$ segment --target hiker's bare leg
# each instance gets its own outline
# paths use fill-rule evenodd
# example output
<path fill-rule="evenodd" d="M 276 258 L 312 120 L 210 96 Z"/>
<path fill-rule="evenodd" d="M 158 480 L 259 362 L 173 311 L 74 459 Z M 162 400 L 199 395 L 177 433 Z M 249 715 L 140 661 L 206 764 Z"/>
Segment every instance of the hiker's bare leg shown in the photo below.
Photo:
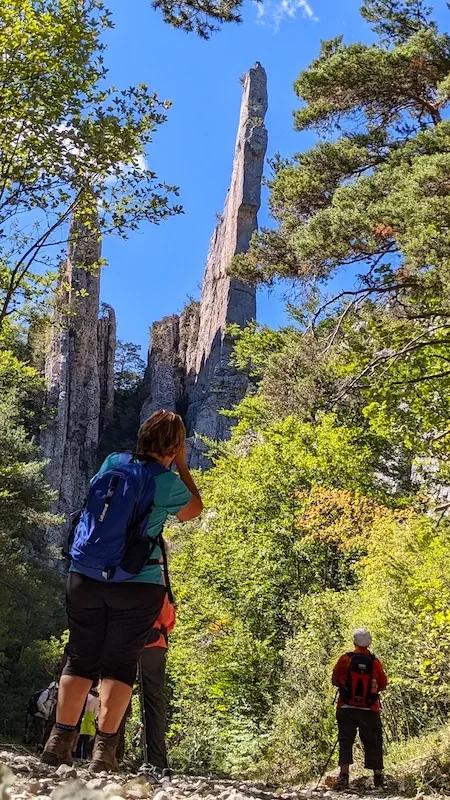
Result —
<path fill-rule="evenodd" d="M 83 677 L 68 675 L 63 675 L 60 680 L 58 691 L 58 700 L 56 718 L 57 723 L 70 726 L 75 726 L 78 724 L 89 690 L 92 686 L 92 681 Z"/>
<path fill-rule="evenodd" d="M 101 693 L 100 710 L 98 724 L 99 731 L 109 734 L 113 734 L 117 732 L 124 716 L 131 698 L 132 689 L 129 685 L 111 678 L 103 678 L 101 685 Z"/>

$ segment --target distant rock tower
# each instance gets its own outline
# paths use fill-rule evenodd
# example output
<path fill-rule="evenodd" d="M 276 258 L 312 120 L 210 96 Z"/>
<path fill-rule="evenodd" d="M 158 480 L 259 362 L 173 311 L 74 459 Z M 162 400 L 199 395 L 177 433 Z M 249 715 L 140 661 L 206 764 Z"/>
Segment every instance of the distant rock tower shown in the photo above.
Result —
<path fill-rule="evenodd" d="M 174 315 L 154 324 L 152 330 L 147 372 L 148 398 L 142 409 L 142 419 L 160 406 L 180 411 L 185 419 L 189 436 L 202 435 L 215 440 L 228 439 L 231 424 L 229 419 L 220 415 L 220 409 L 230 409 L 244 397 L 248 388 L 248 378 L 230 365 L 232 344 L 225 328 L 233 322 L 243 327 L 256 316 L 256 297 L 254 288 L 227 275 L 227 270 L 234 255 L 248 250 L 252 235 L 257 228 L 257 216 L 261 200 L 261 185 L 267 142 L 267 133 L 264 122 L 268 104 L 266 72 L 257 62 L 245 77 L 231 183 L 222 217 L 212 236 L 204 276 L 200 303 L 191 303 L 180 316 Z M 201 444 L 195 441 L 191 453 L 191 466 L 206 465 Z"/>
<path fill-rule="evenodd" d="M 68 258 L 61 269 L 55 301 L 55 310 L 44 368 L 47 391 L 46 404 L 52 416 L 42 435 L 41 445 L 45 455 L 49 460 L 48 473 L 49 482 L 58 494 L 56 511 L 66 516 L 79 507 L 85 498 L 89 479 L 95 471 L 99 438 L 104 427 L 111 418 L 114 398 L 114 365 L 116 334 L 115 316 L 112 307 L 105 307 L 99 320 L 100 270 L 95 267 L 101 256 L 101 243 L 97 234 L 88 231 L 75 216 L 71 222 Z M 62 531 L 54 531 L 56 540 Z"/>

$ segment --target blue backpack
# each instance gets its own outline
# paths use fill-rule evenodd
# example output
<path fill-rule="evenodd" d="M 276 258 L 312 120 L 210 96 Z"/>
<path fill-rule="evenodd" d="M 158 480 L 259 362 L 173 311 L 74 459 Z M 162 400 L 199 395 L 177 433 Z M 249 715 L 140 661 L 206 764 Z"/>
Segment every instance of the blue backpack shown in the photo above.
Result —
<path fill-rule="evenodd" d="M 151 555 L 160 538 L 160 534 L 150 539 L 147 533 L 147 527 L 155 496 L 155 477 L 168 470 L 156 461 L 142 462 L 130 454 L 122 454 L 123 462 L 93 479 L 90 487 L 85 506 L 78 516 L 69 539 L 69 554 L 71 562 L 77 570 L 87 576 L 101 581 L 122 582 L 140 573 L 146 564 L 159 563 L 159 559 L 151 559 Z"/>

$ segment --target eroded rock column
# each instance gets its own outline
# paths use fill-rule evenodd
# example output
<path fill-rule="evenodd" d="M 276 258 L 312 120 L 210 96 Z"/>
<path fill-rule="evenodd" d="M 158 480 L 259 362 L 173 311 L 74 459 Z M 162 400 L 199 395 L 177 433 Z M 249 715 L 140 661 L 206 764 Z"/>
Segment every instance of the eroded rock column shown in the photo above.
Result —
<path fill-rule="evenodd" d="M 233 322 L 243 327 L 256 316 L 256 297 L 254 288 L 228 276 L 227 271 L 233 256 L 248 249 L 252 235 L 257 228 L 257 216 L 261 200 L 261 185 L 267 142 L 267 133 L 264 123 L 268 103 L 266 73 L 258 62 L 245 76 L 231 182 L 222 217 L 212 236 L 203 280 L 200 304 L 188 305 L 180 317 L 167 318 L 153 327 L 149 359 L 149 397 L 143 408 L 143 418 L 157 407 L 176 408 L 185 418 L 189 436 L 202 435 L 215 440 L 225 439 L 229 436 L 231 421 L 220 414 L 220 409 L 230 409 L 244 397 L 248 388 L 248 378 L 229 364 L 232 344 L 225 328 Z M 202 446 L 195 437 L 191 451 L 191 466 L 207 466 Z M 175 320 L 171 324 L 177 335 L 171 332 L 166 319 Z M 179 388 L 180 369 L 182 377 L 182 393 Z"/>
<path fill-rule="evenodd" d="M 248 387 L 248 378 L 229 364 L 232 344 L 226 332 L 227 326 L 233 322 L 243 327 L 256 316 L 256 300 L 255 289 L 240 281 L 228 278 L 227 271 L 233 256 L 248 249 L 252 235 L 257 228 L 257 216 L 261 200 L 261 185 L 267 142 L 267 133 L 264 123 L 268 103 L 266 73 L 260 64 L 256 64 L 245 77 L 231 183 L 221 220 L 212 237 L 203 280 L 197 347 L 186 363 L 189 399 L 186 418 L 190 435 L 199 434 L 215 440 L 227 439 L 232 421 L 220 415 L 220 409 L 230 409 L 244 397 Z M 201 447 L 194 446 L 191 458 L 192 466 L 204 464 Z"/>
<path fill-rule="evenodd" d="M 111 412 L 115 339 L 115 321 L 111 313 L 98 324 L 100 283 L 98 263 L 101 255 L 101 243 L 98 234 L 85 228 L 76 217 L 71 222 L 69 254 L 59 276 L 50 344 L 45 361 L 45 376 L 47 388 L 46 404 L 50 412 L 50 420 L 42 435 L 41 444 L 45 455 L 49 460 L 48 475 L 49 481 L 58 494 L 55 511 L 66 516 L 79 507 L 85 498 L 88 481 L 95 471 L 102 410 L 106 418 Z M 64 534 L 65 525 L 54 533 L 55 541 Z"/>

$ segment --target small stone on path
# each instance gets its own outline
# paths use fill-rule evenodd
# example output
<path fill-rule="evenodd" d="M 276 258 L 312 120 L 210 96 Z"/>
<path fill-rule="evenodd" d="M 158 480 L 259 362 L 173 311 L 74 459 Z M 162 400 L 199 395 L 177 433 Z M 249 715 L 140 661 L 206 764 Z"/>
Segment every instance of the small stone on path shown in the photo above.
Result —
<path fill-rule="evenodd" d="M 117 783 L 110 783 L 104 787 L 104 794 L 108 796 L 113 796 L 124 797 L 125 795 L 124 788 L 121 784 Z"/>
<path fill-rule="evenodd" d="M 153 796 L 153 800 L 170 800 L 169 796 L 167 794 L 165 791 L 159 790 L 161 791 L 157 791 L 155 795 Z"/>
<path fill-rule="evenodd" d="M 57 778 L 66 779 L 72 779 L 77 777 L 77 772 L 75 768 L 66 764 L 61 764 L 56 770 L 55 775 Z"/>
<path fill-rule="evenodd" d="M 87 783 L 86 787 L 91 790 L 101 790 L 107 785 L 107 781 L 106 777 L 98 777 L 90 779 Z"/>

